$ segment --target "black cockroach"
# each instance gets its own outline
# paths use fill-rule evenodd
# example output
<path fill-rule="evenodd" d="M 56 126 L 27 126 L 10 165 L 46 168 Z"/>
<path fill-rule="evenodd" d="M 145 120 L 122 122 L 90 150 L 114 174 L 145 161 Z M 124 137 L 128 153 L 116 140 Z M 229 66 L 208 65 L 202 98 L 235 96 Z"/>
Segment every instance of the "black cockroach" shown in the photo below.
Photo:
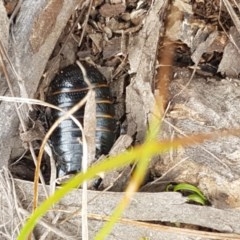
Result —
<path fill-rule="evenodd" d="M 95 91 L 96 109 L 96 132 L 95 136 L 96 152 L 96 158 L 102 154 L 107 154 L 113 145 L 115 137 L 116 122 L 114 118 L 114 109 L 108 84 L 105 78 L 94 66 L 84 63 L 83 65 L 85 69 L 87 77 Z M 81 131 L 71 119 L 68 119 L 61 122 L 61 123 L 53 133 L 51 137 L 51 142 L 53 147 L 53 151 L 57 162 L 57 176 L 60 177 L 81 171 L 82 154 L 83 154 L 82 146 L 79 141 L 81 137 Z M 66 67 L 58 73 L 50 84 L 47 96 L 47 102 L 57 106 L 67 111 L 82 99 L 86 95 L 89 88 L 87 84 L 84 82 L 84 78 L 81 70 L 78 65 L 71 65 Z M 63 114 L 59 111 L 51 109 L 47 115 L 49 123 L 51 124 Z M 83 124 L 84 107 L 82 107 L 73 115 Z"/>

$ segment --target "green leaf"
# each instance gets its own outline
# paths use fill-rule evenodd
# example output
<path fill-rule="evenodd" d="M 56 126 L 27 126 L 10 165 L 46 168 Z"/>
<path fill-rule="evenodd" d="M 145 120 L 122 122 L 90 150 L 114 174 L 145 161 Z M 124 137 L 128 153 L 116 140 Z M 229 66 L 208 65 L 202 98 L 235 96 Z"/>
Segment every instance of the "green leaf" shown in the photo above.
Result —
<path fill-rule="evenodd" d="M 176 187 L 175 185 L 173 191 L 189 191 L 195 193 L 201 197 L 205 202 L 207 199 L 200 190 L 196 187 L 190 184 L 186 183 L 179 183 L 181 184 L 177 184 Z"/>
<path fill-rule="evenodd" d="M 196 193 L 192 193 L 194 194 L 190 194 L 187 198 L 188 198 L 188 201 L 190 201 L 201 204 L 201 205 L 205 205 L 206 204 L 206 200 L 205 200 L 197 194 Z"/>

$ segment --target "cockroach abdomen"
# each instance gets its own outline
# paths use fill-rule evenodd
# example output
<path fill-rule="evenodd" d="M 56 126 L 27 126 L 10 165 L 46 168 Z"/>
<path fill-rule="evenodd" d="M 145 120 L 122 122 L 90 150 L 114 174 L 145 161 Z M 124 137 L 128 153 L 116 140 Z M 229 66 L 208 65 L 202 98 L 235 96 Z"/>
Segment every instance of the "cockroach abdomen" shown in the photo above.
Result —
<path fill-rule="evenodd" d="M 102 154 L 107 154 L 113 145 L 115 138 L 115 134 L 116 122 L 114 118 L 114 109 L 108 84 L 104 76 L 94 67 L 88 64 L 83 64 L 88 78 L 95 91 L 96 111 L 96 132 L 95 136 L 96 148 L 96 155 L 97 157 Z M 51 139 L 53 150 L 57 163 L 57 176 L 60 177 L 81 171 L 82 158 L 83 152 L 81 140 L 82 134 L 77 125 L 70 118 L 62 121 L 52 134 Z M 84 78 L 81 69 L 76 65 L 70 65 L 62 70 L 55 77 L 50 84 L 47 96 L 47 102 L 57 106 L 67 111 L 80 101 L 81 101 L 88 91 L 88 85 L 84 82 Z M 60 117 L 64 114 L 63 113 L 52 108 L 47 116 L 50 126 Z M 84 110 L 84 106 L 73 114 L 83 125 Z"/>

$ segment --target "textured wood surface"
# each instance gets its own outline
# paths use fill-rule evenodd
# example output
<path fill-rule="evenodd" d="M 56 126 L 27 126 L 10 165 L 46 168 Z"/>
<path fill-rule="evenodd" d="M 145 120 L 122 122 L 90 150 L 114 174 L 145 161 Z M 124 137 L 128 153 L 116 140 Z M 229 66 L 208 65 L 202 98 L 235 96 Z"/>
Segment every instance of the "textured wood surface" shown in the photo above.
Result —
<path fill-rule="evenodd" d="M 160 222 L 181 223 L 210 228 L 221 232 L 232 233 L 236 233 L 240 234 L 240 224 L 238 220 L 240 217 L 240 211 L 231 209 L 219 209 L 211 207 L 194 205 L 186 203 L 187 199 L 178 193 L 168 192 L 161 192 L 159 193 L 136 193 L 130 205 L 125 211 L 121 219 L 114 229 L 109 239 L 126 239 L 127 237 L 131 239 L 139 239 L 144 236 L 153 239 L 192 239 L 198 237 L 198 239 L 240 239 L 236 234 L 228 234 L 216 233 L 176 227 L 157 224 Z M 93 237 L 103 224 L 108 218 L 122 197 L 124 193 L 88 191 L 88 198 L 89 202 L 88 207 L 90 230 L 90 235 Z M 55 209 L 62 209 L 69 213 L 63 216 L 70 219 L 67 221 L 61 227 L 71 228 L 74 233 L 78 233 L 81 223 L 80 211 L 78 214 L 72 214 L 81 208 L 81 197 L 82 191 L 79 189 L 72 192 L 61 201 L 59 205 L 55 206 Z M 33 183 L 17 180 L 15 182 L 17 189 L 17 194 L 20 199 L 24 197 L 24 206 L 31 206 L 33 187 Z M 40 199 L 44 200 L 43 192 L 40 186 Z M 156 224 L 147 224 L 154 221 Z"/>

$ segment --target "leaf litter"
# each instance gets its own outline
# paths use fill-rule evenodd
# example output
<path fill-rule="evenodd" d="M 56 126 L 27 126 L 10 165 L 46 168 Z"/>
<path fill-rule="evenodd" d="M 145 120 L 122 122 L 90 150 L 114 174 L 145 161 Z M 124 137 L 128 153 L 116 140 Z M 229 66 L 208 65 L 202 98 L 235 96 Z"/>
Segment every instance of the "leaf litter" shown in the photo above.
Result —
<path fill-rule="evenodd" d="M 158 83 L 155 77 L 162 64 L 158 51 L 166 37 L 174 46 L 173 60 L 166 88 L 169 93 L 166 100 L 167 106 L 159 138 L 163 139 L 195 133 L 203 133 L 224 128 L 239 128 L 239 98 L 240 94 L 238 77 L 239 73 L 239 50 L 237 42 L 240 26 L 235 16 L 239 16 L 239 8 L 231 2 L 224 0 L 222 6 L 216 1 L 178 1 L 173 4 L 172 16 L 174 24 L 170 24 L 164 32 L 164 21 L 170 12 L 162 11 L 167 9 L 167 2 L 156 1 L 153 5 L 150 1 L 124 1 L 120 3 L 106 3 L 102 1 L 97 1 L 92 9 L 83 34 L 83 43 L 79 46 L 85 17 L 80 18 L 77 27 L 70 31 L 76 19 L 82 14 L 77 10 L 70 20 L 57 45 L 49 62 L 53 60 L 60 62 L 60 68 L 75 61 L 74 54 L 81 60 L 87 57 L 97 64 L 100 70 L 108 79 L 115 102 L 116 115 L 120 125 L 120 132 L 124 134 L 119 137 L 119 149 L 123 150 L 143 142 L 148 124 L 155 101 L 155 96 L 160 92 L 156 91 Z M 240 171 L 239 156 L 240 150 L 238 137 L 231 137 L 211 142 L 207 142 L 203 145 L 174 150 L 153 159 L 150 165 L 147 179 L 142 187 L 143 191 L 158 191 L 171 182 L 187 182 L 199 187 L 215 207 L 222 208 L 238 208 L 240 204 L 239 179 Z M 114 191 L 123 191 L 131 175 L 132 165 L 124 169 L 108 174 L 101 184 L 101 189 L 110 189 Z M 70 36 L 64 49 L 62 56 L 56 55 L 68 35 Z M 129 145 L 122 139 L 124 135 L 129 141 Z M 46 72 L 54 66 L 50 63 Z M 39 87 L 42 92 L 46 91 L 44 87 Z M 203 8 L 203 14 L 198 10 Z"/>

